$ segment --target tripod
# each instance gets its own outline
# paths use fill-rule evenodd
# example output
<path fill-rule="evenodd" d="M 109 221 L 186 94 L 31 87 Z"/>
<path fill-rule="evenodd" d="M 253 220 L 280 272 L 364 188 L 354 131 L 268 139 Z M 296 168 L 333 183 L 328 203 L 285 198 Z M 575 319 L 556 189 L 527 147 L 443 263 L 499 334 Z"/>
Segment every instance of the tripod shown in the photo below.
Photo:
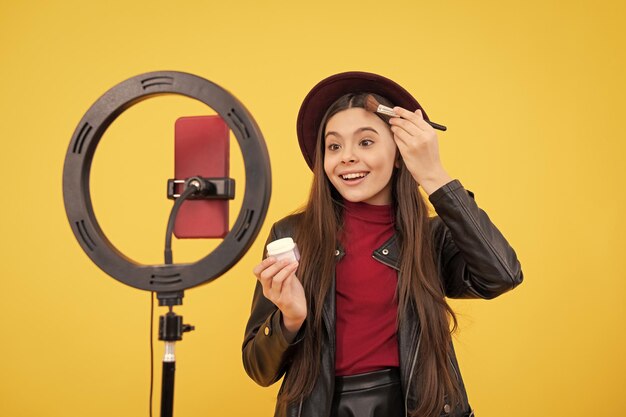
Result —
<path fill-rule="evenodd" d="M 168 306 L 169 310 L 166 314 L 159 317 L 159 340 L 165 342 L 165 347 L 162 365 L 161 413 L 161 417 L 173 417 L 173 412 L 175 372 L 176 367 L 175 348 L 176 341 L 181 341 L 183 333 L 194 330 L 194 326 L 187 324 L 183 324 L 183 317 L 173 312 L 174 305 L 182 305 L 183 292 L 175 293 L 157 293 L 157 298 L 160 306 Z"/>

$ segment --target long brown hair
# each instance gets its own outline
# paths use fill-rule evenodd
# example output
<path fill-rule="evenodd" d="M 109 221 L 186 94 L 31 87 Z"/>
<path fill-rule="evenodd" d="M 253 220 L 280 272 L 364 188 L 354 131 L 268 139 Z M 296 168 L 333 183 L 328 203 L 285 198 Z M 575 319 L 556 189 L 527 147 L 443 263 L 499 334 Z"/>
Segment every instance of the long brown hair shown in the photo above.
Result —
<path fill-rule="evenodd" d="M 443 288 L 435 263 L 427 206 L 418 189 L 418 185 L 402 161 L 392 176 L 392 199 L 396 215 L 396 227 L 401 249 L 397 291 L 398 301 L 398 323 L 404 322 L 409 311 L 417 313 L 421 334 L 417 363 L 410 386 L 416 392 L 418 400 L 417 408 L 409 411 L 412 416 L 439 416 L 445 402 L 454 405 L 460 402 L 461 394 L 459 383 L 450 367 L 451 333 L 457 329 L 456 316 L 445 300 Z M 369 93 L 345 94 L 329 107 L 321 122 L 317 137 L 317 150 L 313 167 L 314 177 L 309 198 L 297 223 L 295 237 L 301 252 L 298 276 L 302 282 L 307 299 L 308 315 L 305 325 L 303 342 L 294 354 L 279 400 L 286 403 L 298 401 L 310 394 L 320 371 L 321 345 L 324 330 L 322 311 L 327 296 L 334 296 L 329 293 L 334 277 L 336 243 L 342 226 L 342 199 L 324 172 L 325 129 L 328 119 L 340 111 L 354 107 L 365 108 L 365 100 Z M 392 106 L 388 100 L 376 94 L 371 94 L 382 104 Z M 387 117 L 376 114 L 387 122 Z M 450 318 L 453 324 L 450 330 Z"/>

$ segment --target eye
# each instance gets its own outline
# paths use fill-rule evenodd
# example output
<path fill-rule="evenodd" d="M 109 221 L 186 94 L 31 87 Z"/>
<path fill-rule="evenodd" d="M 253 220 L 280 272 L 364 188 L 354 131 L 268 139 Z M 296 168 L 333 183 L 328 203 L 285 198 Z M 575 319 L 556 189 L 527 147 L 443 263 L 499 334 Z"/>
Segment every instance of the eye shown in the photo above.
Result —
<path fill-rule="evenodd" d="M 365 138 L 360 141 L 360 145 L 366 147 L 370 146 L 374 144 L 374 141 L 368 138 Z"/>
<path fill-rule="evenodd" d="M 331 151 L 335 151 L 339 149 L 340 147 L 339 145 L 335 143 L 332 143 L 328 145 L 327 149 Z"/>

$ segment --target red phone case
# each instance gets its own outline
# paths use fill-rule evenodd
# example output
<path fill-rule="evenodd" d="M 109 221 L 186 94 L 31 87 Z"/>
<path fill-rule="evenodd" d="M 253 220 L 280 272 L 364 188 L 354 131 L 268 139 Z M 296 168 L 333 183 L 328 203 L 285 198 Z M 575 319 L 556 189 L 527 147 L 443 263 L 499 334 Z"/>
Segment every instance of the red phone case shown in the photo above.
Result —
<path fill-rule="evenodd" d="M 205 116 L 181 117 L 175 121 L 175 179 L 184 180 L 193 176 L 200 176 L 208 178 L 217 177 L 229 177 L 229 128 L 220 116 Z M 174 233 L 177 238 L 221 238 L 225 237 L 229 229 L 228 200 L 187 200 L 181 206 L 175 222 Z"/>

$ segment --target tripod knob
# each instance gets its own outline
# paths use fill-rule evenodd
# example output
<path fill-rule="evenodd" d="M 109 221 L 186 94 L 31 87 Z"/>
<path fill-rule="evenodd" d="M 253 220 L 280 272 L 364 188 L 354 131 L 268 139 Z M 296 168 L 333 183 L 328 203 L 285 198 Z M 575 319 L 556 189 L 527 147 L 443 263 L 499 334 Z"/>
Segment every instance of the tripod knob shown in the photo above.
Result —
<path fill-rule="evenodd" d="M 159 316 L 159 340 L 164 341 L 178 341 L 182 340 L 182 333 L 194 330 L 194 326 L 182 323 L 183 318 L 172 311 L 170 311 L 164 316 Z"/>

